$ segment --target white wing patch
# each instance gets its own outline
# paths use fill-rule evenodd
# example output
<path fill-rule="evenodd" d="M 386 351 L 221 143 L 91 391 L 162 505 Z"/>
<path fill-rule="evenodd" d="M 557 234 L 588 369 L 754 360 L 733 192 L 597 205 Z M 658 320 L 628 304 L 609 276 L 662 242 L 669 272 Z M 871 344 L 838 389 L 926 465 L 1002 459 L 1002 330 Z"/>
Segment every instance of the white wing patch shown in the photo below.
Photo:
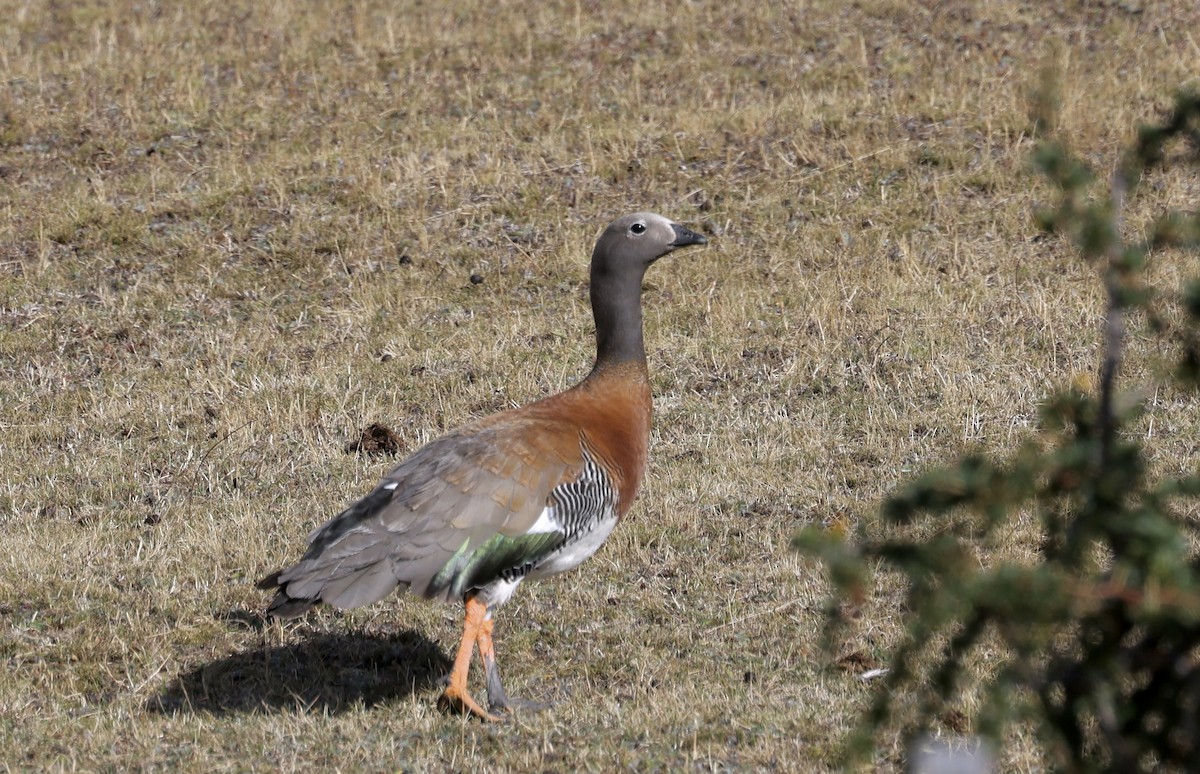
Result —
<path fill-rule="evenodd" d="M 529 578 L 536 579 L 564 572 L 577 566 L 596 552 L 606 540 L 617 524 L 616 513 L 612 511 L 591 529 L 583 534 L 576 540 L 566 544 L 563 548 L 541 563 L 530 572 Z"/>
<path fill-rule="evenodd" d="M 503 604 L 524 578 L 539 578 L 557 574 L 575 567 L 596 552 L 609 536 L 618 521 L 617 493 L 605 471 L 584 448 L 583 453 L 585 464 L 579 477 L 572 481 L 559 484 L 551 492 L 548 503 L 522 537 L 537 535 L 557 535 L 550 546 L 539 549 L 540 555 L 529 558 L 517 566 L 501 569 L 495 579 L 482 588 L 480 593 L 489 606 Z"/>
<path fill-rule="evenodd" d="M 558 520 L 553 506 L 546 506 L 532 526 L 527 530 L 526 534 L 541 534 L 555 532 L 563 532 L 564 530 L 562 525 Z"/>

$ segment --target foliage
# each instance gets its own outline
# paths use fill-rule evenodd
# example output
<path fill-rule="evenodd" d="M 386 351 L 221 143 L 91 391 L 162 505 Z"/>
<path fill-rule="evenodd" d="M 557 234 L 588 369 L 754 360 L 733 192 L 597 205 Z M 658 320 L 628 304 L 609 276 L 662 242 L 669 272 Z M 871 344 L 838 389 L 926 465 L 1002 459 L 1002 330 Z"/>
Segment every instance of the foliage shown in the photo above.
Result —
<path fill-rule="evenodd" d="M 1010 721 L 1031 720 L 1039 728 L 1053 760 L 1067 771 L 1126 771 L 1190 767 L 1200 756 L 1200 562 L 1193 547 L 1197 526 L 1179 517 L 1179 501 L 1200 496 L 1200 474 L 1151 480 L 1145 452 L 1129 430 L 1139 411 L 1135 401 L 1119 399 L 1115 386 L 1123 355 L 1125 318 L 1133 311 L 1145 314 L 1153 330 L 1178 342 L 1176 378 L 1194 388 L 1200 380 L 1200 281 L 1192 281 L 1179 300 L 1189 321 L 1174 331 L 1150 305 L 1155 295 L 1143 282 L 1148 255 L 1159 247 L 1200 247 L 1200 214 L 1166 213 L 1139 239 L 1123 235 L 1122 212 L 1148 169 L 1164 163 L 1181 138 L 1194 162 L 1200 154 L 1200 94 L 1180 93 L 1164 122 L 1143 128 L 1117 166 L 1107 195 L 1095 195 L 1098 175 L 1055 134 L 1053 77 L 1046 77 L 1034 112 L 1041 138 L 1033 163 L 1062 191 L 1058 205 L 1037 214 L 1042 229 L 1069 238 L 1102 275 L 1107 295 L 1104 350 L 1096 395 L 1074 387 L 1050 399 L 1042 408 L 1040 432 L 1006 460 L 972 454 L 901 487 L 883 505 L 883 535 L 864 535 L 852 544 L 813 528 L 800 534 L 795 543 L 806 553 L 823 558 L 844 601 L 863 600 L 869 569 L 878 565 L 902 573 L 908 582 L 906 631 L 873 702 L 850 742 L 852 760 L 870 753 L 874 734 L 900 717 L 911 734 L 929 729 L 973 678 L 972 657 L 997 637 L 1007 646 L 1003 662 L 980 685 L 983 703 L 975 719 L 977 731 L 998 741 Z M 986 560 L 987 542 L 1031 512 L 1039 519 L 1040 551 L 1033 563 Z M 919 696 L 907 716 L 897 699 L 910 689 Z M 831 636 L 841 621 L 836 605 L 829 618 Z M 936 521 L 934 537 L 917 527 Z"/>

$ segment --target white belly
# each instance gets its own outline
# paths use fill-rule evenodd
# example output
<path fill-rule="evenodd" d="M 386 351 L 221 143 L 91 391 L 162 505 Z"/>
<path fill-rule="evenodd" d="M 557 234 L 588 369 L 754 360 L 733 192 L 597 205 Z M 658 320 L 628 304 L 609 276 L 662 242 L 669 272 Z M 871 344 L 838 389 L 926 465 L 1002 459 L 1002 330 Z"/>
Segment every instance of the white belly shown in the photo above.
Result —
<path fill-rule="evenodd" d="M 618 521 L 615 513 L 611 513 L 606 519 L 596 524 L 594 528 L 583 534 L 537 565 L 530 573 L 528 577 L 534 579 L 562 573 L 575 567 L 594 554 L 607 539 Z"/>
<path fill-rule="evenodd" d="M 522 581 L 522 576 L 508 580 L 498 579 L 479 591 L 480 598 L 489 609 L 489 615 L 491 610 L 504 605 L 510 598 Z"/>

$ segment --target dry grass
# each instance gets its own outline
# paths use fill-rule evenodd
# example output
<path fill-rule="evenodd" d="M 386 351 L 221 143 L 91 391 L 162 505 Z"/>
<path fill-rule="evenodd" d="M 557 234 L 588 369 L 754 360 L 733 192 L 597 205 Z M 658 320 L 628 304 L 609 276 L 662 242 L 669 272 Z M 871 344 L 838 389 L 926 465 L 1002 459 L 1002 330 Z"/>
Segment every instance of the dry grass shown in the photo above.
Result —
<path fill-rule="evenodd" d="M 1038 399 L 1097 363 L 1098 283 L 1062 244 L 1036 235 L 1030 209 L 1050 192 L 1029 172 L 1026 98 L 1047 55 L 1064 72 L 1063 128 L 1089 157 L 1102 162 L 1197 71 L 1200 12 L 1191 0 L 1135 4 L 984 2 L 753 3 L 499 2 L 478 11 L 459 3 L 111 2 L 47 3 L 0 0 L 0 98 L 0 492 L 0 760 L 11 769 L 355 770 L 826 769 L 869 689 L 827 662 L 817 647 L 825 583 L 787 547 L 801 523 L 860 524 L 892 485 L 969 447 L 1003 452 L 1029 431 Z M 344 443 L 373 421 L 391 426 L 408 449 L 465 419 L 560 389 L 585 372 L 592 352 L 584 266 L 592 238 L 610 217 L 637 208 L 655 209 L 715 234 L 712 245 L 656 266 L 645 294 L 658 410 L 649 481 L 633 516 L 595 559 L 573 575 L 525 589 L 500 617 L 499 648 L 514 695 L 554 699 L 555 709 L 493 728 L 437 714 L 432 699 L 457 633 L 458 611 L 401 598 L 344 616 L 327 610 L 296 625 L 261 625 L 254 578 L 296 555 L 305 532 L 371 485 L 391 460 L 345 453 Z M 1192 467 L 1199 424 L 1192 399 L 1162 389 L 1144 432 L 1161 467 Z M 845 649 L 878 660 L 898 633 L 897 595 L 885 586 Z M 1195 178 L 1160 175 L 1143 204 L 1197 206 Z M 1034 741 L 1017 734 L 1003 756 L 1006 771 L 1039 768 Z M 1142 381 L 1158 369 L 1158 345 L 1139 337 L 1130 370 Z M 1167 290 L 1195 267 L 1163 254 L 1154 269 Z M 996 553 L 1019 556 L 1032 550 L 1030 536 L 1015 534 Z"/>

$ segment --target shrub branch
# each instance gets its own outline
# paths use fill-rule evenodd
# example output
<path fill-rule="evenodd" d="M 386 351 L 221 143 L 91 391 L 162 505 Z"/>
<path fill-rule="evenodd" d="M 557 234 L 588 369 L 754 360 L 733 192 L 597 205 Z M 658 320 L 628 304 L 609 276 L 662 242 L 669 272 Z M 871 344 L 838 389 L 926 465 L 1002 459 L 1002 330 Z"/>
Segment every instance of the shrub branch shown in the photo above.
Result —
<path fill-rule="evenodd" d="M 848 761 L 860 763 L 871 754 L 875 735 L 898 723 L 909 736 L 931 728 L 966 687 L 979 685 L 984 702 L 974 719 L 976 730 L 998 742 L 1009 722 L 1029 721 L 1039 729 L 1051 759 L 1067 771 L 1186 770 L 1200 757 L 1200 565 L 1189 544 L 1195 528 L 1176 517 L 1172 501 L 1200 496 L 1200 474 L 1150 481 L 1143 449 L 1123 429 L 1134 414 L 1117 399 L 1129 312 L 1144 311 L 1153 331 L 1169 330 L 1149 307 L 1152 292 L 1142 285 L 1142 270 L 1152 249 L 1200 247 L 1200 215 L 1170 211 L 1157 220 L 1144 240 L 1123 239 L 1125 207 L 1150 167 L 1200 160 L 1200 94 L 1180 94 L 1162 124 L 1144 127 L 1111 176 L 1107 196 L 1089 195 L 1096 176 L 1055 134 L 1053 79 L 1046 78 L 1035 106 L 1036 130 L 1042 135 L 1033 162 L 1059 189 L 1058 204 L 1036 215 L 1042 228 L 1071 240 L 1084 258 L 1098 265 L 1106 293 L 1102 358 L 1096 397 L 1072 388 L 1050 398 L 1041 409 L 1041 430 L 1006 461 L 975 454 L 925 474 L 891 494 L 882 507 L 883 538 L 866 529 L 853 541 L 810 528 L 794 541 L 801 550 L 824 561 L 841 600 L 858 604 L 869 594 L 870 567 L 900 571 L 908 581 L 906 633 L 891 655 L 891 669 L 849 742 Z M 975 560 L 996 528 L 1031 510 L 1040 517 L 1042 548 L 1037 561 L 988 563 Z M 1200 280 L 1194 280 L 1180 297 L 1188 326 L 1172 334 L 1180 346 L 1176 374 L 1185 385 L 1200 386 Z M 989 637 L 999 637 L 1006 653 L 981 685 L 970 660 Z M 833 603 L 827 621 L 827 643 L 835 643 L 846 620 Z M 935 518 L 944 522 L 933 539 L 914 536 L 912 526 Z M 1178 140 L 1188 152 L 1172 159 L 1168 154 Z M 916 702 L 897 701 L 906 691 L 916 693 Z"/>

